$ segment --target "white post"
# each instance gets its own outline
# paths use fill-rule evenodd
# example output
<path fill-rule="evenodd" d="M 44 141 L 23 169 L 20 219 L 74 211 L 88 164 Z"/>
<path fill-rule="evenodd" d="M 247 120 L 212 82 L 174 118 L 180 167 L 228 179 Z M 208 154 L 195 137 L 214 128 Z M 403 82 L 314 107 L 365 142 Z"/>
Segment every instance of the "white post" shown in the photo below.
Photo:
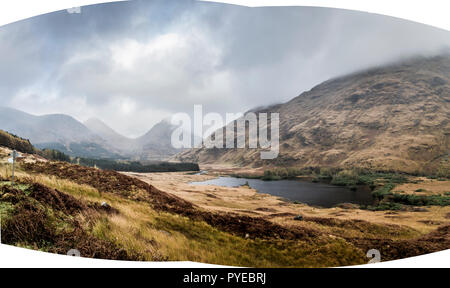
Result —
<path fill-rule="evenodd" d="M 13 160 L 12 167 L 12 186 L 14 186 L 14 180 L 15 164 L 16 154 L 16 150 L 13 150 L 12 155 Z"/>

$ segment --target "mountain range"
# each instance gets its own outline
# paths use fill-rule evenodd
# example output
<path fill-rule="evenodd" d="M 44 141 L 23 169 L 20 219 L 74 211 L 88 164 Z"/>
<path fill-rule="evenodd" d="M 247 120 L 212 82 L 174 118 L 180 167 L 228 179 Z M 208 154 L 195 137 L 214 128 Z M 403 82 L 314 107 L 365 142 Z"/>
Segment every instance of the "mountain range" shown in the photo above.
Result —
<path fill-rule="evenodd" d="M 85 126 L 105 140 L 116 149 L 119 150 L 122 155 L 133 158 L 137 160 L 163 160 L 172 156 L 181 151 L 181 150 L 173 148 L 171 144 L 171 134 L 176 127 L 169 123 L 169 121 L 165 119 L 156 124 L 144 135 L 135 139 L 128 138 L 119 134 L 100 120 L 96 118 L 92 118 L 83 123 Z"/>
<path fill-rule="evenodd" d="M 256 149 L 192 149 L 179 154 L 173 159 L 203 163 L 229 163 L 244 166 L 284 166 L 307 167 L 359 167 L 380 170 L 400 171 L 418 173 L 450 168 L 448 159 L 450 152 L 450 55 L 446 54 L 441 56 L 416 58 L 382 67 L 378 67 L 329 80 L 294 98 L 288 102 L 254 110 L 253 112 L 279 113 L 280 121 L 280 154 L 275 160 L 261 160 Z"/>
<path fill-rule="evenodd" d="M 378 170 L 388 170 L 418 173 L 449 168 L 450 140 L 450 55 L 416 58 L 382 67 L 375 68 L 328 80 L 285 103 L 250 110 L 256 113 L 280 113 L 280 152 L 278 158 L 271 160 L 260 160 L 258 149 L 209 149 L 205 148 L 182 150 L 172 148 L 171 135 L 175 127 L 166 120 L 157 123 L 143 136 L 133 139 L 122 136 L 96 117 L 82 123 L 70 116 L 61 114 L 35 116 L 12 108 L 0 107 L 0 129 L 30 140 L 38 148 L 49 148 L 59 150 L 69 155 L 82 157 L 142 160 L 173 160 L 204 163 L 226 163 L 245 166 L 346 167 L 360 167 Z"/>
<path fill-rule="evenodd" d="M 99 119 L 92 118 L 83 123 L 70 116 L 62 114 L 55 114 L 38 116 L 32 115 L 16 109 L 5 107 L 0 107 L 0 129 L 30 140 L 35 147 L 42 149 L 48 148 L 58 150 L 71 156 L 93 158 L 102 158 L 119 159 L 124 158 L 136 160 L 164 160 L 181 151 L 173 148 L 170 144 L 171 133 L 175 127 L 165 120 L 158 123 L 144 135 L 136 139 L 128 138 L 119 134 Z"/>

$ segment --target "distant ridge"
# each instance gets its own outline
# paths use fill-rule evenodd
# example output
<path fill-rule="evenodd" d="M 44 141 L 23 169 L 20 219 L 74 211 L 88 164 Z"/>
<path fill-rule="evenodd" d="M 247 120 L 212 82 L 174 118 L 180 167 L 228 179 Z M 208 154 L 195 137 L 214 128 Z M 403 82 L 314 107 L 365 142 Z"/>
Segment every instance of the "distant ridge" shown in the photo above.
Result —
<path fill-rule="evenodd" d="M 135 140 L 126 137 L 120 134 L 111 128 L 101 120 L 97 118 L 91 118 L 84 122 L 85 126 L 105 140 L 113 147 L 119 150 L 124 154 L 132 154 L 139 148 Z"/>
<path fill-rule="evenodd" d="M 109 146 L 107 142 L 71 116 L 60 114 L 54 114 L 38 116 L 32 115 L 16 109 L 4 107 L 0 107 L 0 129 L 4 130 L 24 138 L 29 139 L 34 146 L 41 149 L 45 148 L 56 149 L 69 155 L 74 156 L 105 158 L 119 157 L 119 155 Z"/>
<path fill-rule="evenodd" d="M 11 133 L 30 140 L 31 144 L 40 149 L 48 148 L 58 150 L 68 155 L 72 156 L 92 158 L 101 158 L 143 160 L 166 160 L 182 150 L 173 149 L 171 143 L 171 134 L 175 127 L 165 120 L 162 121 L 153 126 L 145 135 L 136 139 L 130 139 L 118 133 L 111 128 L 98 118 L 92 118 L 82 123 L 70 116 L 62 114 L 54 114 L 38 116 L 32 115 L 16 109 L 5 107 L 0 107 L 0 128 Z"/>
<path fill-rule="evenodd" d="M 230 163 L 249 166 L 344 167 L 361 167 L 378 170 L 388 170 L 419 173 L 441 169 L 450 169 L 448 157 L 450 153 L 450 54 L 427 58 L 417 58 L 399 63 L 367 70 L 326 81 L 286 103 L 275 105 L 256 112 L 280 113 L 280 155 L 277 159 L 264 161 L 254 155 L 260 155 L 249 149 L 193 149 L 177 155 L 175 159 L 185 161 L 198 161 L 202 163 Z"/>

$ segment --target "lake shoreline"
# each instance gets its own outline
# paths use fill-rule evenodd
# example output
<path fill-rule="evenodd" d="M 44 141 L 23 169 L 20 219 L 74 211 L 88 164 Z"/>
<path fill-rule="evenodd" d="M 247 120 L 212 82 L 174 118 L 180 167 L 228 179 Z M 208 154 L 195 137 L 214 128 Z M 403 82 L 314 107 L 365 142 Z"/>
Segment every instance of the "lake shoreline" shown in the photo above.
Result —
<path fill-rule="evenodd" d="M 226 176 L 218 176 L 220 177 L 200 182 L 191 182 L 190 185 L 213 185 L 225 187 L 232 187 L 247 186 L 254 189 L 260 193 L 269 194 L 273 196 L 280 197 L 294 203 L 301 203 L 316 207 L 329 208 L 343 204 L 368 205 L 373 205 L 375 200 L 372 196 L 369 187 L 360 186 L 360 189 L 354 190 L 345 187 L 333 185 L 329 183 L 319 183 L 310 181 L 306 181 L 302 179 L 287 179 L 272 181 L 250 178 L 241 178 Z"/>
<path fill-rule="evenodd" d="M 401 210 L 376 210 L 362 209 L 356 205 L 340 205 L 336 207 L 326 208 L 292 202 L 273 195 L 261 193 L 247 186 L 231 187 L 225 187 L 210 185 L 192 185 L 188 183 L 210 180 L 231 171 L 232 167 L 215 166 L 215 170 L 210 166 L 203 166 L 201 170 L 208 170 L 208 174 L 197 175 L 179 172 L 167 173 L 123 173 L 149 183 L 163 191 L 191 202 L 200 208 L 211 212 L 224 213 L 253 217 L 260 217 L 270 221 L 287 227 L 296 226 L 305 226 L 306 222 L 293 220 L 297 216 L 334 219 L 338 221 L 365 221 L 382 225 L 398 225 L 411 228 L 422 233 L 428 233 L 437 228 L 429 223 L 441 224 L 450 223 L 450 206 L 413 207 Z M 418 179 L 419 184 L 402 184 L 394 189 L 396 193 L 403 193 L 397 189 L 404 189 L 406 193 L 419 194 L 415 191 L 419 187 L 425 188 L 430 193 L 436 193 L 430 188 L 434 185 L 448 186 L 448 182 L 441 182 L 429 179 Z M 247 169 L 237 167 L 235 172 Z"/>

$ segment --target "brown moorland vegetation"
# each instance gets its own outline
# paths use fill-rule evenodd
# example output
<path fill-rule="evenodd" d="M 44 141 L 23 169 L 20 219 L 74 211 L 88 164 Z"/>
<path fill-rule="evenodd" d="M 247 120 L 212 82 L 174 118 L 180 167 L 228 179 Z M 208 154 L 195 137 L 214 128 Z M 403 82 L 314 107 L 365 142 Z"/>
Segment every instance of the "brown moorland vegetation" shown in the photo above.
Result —
<path fill-rule="evenodd" d="M 374 247 L 382 247 L 382 260 L 390 260 L 448 249 L 450 245 L 447 225 L 431 233 L 421 234 L 414 230 L 396 225 L 376 224 L 361 220 L 339 220 L 320 217 L 305 217 L 304 222 L 312 224 L 304 226 L 282 224 L 264 217 L 255 217 L 232 212 L 212 212 L 170 193 L 165 192 L 139 179 L 112 171 L 106 171 L 60 162 L 26 162 L 21 164 L 24 182 L 36 192 L 30 192 L 28 197 L 43 202 L 48 206 L 68 214 L 87 209 L 98 216 L 92 220 L 82 217 L 84 222 L 90 223 L 91 232 L 99 238 L 123 247 L 131 257 L 149 260 L 188 260 L 219 264 L 265 267 L 314 267 L 359 264 L 364 263 L 365 252 Z M 173 243 L 162 248 L 161 239 L 171 238 L 176 234 L 189 244 L 189 252 L 185 250 L 177 257 L 174 251 L 180 252 L 181 247 L 175 247 Z M 97 206 L 100 199 L 109 201 L 118 212 L 109 214 L 92 208 L 94 204 L 87 202 L 78 202 L 73 199 L 85 201 L 97 200 Z M 34 183 L 39 183 L 63 187 L 69 194 L 81 196 L 76 198 L 62 196 L 60 190 L 50 190 L 45 196 L 40 193 L 43 187 Z M 62 251 L 67 247 L 58 241 L 52 241 L 53 246 L 46 251 Z M 129 221 L 136 221 L 139 225 L 132 229 L 133 233 L 124 235 L 123 227 L 132 225 Z M 244 259 L 228 249 L 237 249 L 234 245 L 244 245 L 238 249 Z M 54 234 L 50 234 L 42 238 L 47 241 L 51 238 L 60 239 Z M 76 191 L 65 188 L 70 182 L 77 187 Z M 252 259 L 253 253 L 262 253 L 262 259 Z M 207 243 L 215 247 L 216 251 L 207 250 Z M 129 219 L 126 214 L 136 216 L 137 212 L 140 218 Z M 290 259 L 289 254 L 296 255 L 302 259 Z M 360 231 L 356 236 L 345 231 Z M 32 244 L 40 243 L 33 235 Z M 126 246 L 125 241 L 133 242 L 133 246 Z M 19 239 L 8 238 L 9 244 Z M 66 235 L 63 239 L 73 239 Z M 196 253 L 206 253 L 203 257 Z M 67 207 L 65 203 L 74 203 Z M 147 251 L 140 255 L 138 251 Z M 140 214 L 143 208 L 144 214 Z"/>

